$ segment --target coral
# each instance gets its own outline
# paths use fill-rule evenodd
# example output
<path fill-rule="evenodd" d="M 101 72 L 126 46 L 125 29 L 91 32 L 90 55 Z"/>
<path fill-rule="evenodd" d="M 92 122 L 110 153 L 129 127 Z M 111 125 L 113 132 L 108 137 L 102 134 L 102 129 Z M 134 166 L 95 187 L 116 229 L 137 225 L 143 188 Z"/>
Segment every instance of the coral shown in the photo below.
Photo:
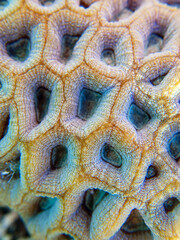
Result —
<path fill-rule="evenodd" d="M 33 239 L 44 239 L 113 240 L 141 239 L 176 240 L 180 239 L 180 39 L 180 0 L 33 0 L 1 0 L 0 5 L 0 202 L 18 212 L 24 221 Z"/>

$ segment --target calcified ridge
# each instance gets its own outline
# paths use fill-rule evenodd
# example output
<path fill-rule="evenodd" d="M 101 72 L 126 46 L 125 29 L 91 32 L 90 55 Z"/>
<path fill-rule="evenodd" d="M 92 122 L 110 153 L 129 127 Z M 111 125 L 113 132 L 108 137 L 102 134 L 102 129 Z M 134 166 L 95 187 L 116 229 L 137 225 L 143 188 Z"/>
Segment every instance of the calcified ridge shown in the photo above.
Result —
<path fill-rule="evenodd" d="M 18 212 L 24 221 L 33 239 L 41 239 L 58 240 L 63 239 L 92 240 L 149 240 L 153 239 L 164 240 L 180 240 L 180 85 L 180 0 L 174 0 L 98 0 L 2 0 L 0 4 L 0 202 Z"/>

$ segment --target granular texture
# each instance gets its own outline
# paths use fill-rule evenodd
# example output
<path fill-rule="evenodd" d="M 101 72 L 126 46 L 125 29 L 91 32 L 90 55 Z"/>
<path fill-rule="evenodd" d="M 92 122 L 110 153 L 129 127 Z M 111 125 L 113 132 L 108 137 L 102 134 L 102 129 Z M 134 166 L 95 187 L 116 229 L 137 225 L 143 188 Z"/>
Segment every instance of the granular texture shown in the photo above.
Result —
<path fill-rule="evenodd" d="M 58 240 L 62 239 L 93 240 L 180 240 L 180 0 L 26 0 L 1 0 L 0 5 L 0 202 L 18 212 L 24 221 L 29 232 L 34 239 Z"/>

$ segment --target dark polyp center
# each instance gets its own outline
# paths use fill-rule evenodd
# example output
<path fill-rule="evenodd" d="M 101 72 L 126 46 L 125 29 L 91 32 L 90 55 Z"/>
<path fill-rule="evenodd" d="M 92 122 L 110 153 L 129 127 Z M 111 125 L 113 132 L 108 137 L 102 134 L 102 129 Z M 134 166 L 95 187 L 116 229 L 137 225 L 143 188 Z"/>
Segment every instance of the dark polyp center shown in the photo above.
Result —
<path fill-rule="evenodd" d="M 10 115 L 6 116 L 4 119 L 0 119 L 0 141 L 7 133 L 10 120 Z"/>
<path fill-rule="evenodd" d="M 91 214 L 92 214 L 92 213 L 97 206 L 104 198 L 104 197 L 108 195 L 108 193 L 102 190 L 98 189 L 88 189 L 85 193 L 83 201 L 83 206 L 88 213 Z"/>
<path fill-rule="evenodd" d="M 87 120 L 88 119 L 94 114 L 96 110 L 99 105 L 102 94 L 86 88 L 83 88 L 80 93 L 78 108 L 78 111 L 77 116 L 83 120 Z"/>
<path fill-rule="evenodd" d="M 179 0 L 160 0 L 160 2 L 165 3 L 170 6 L 178 8 L 180 8 L 180 4 Z"/>
<path fill-rule="evenodd" d="M 12 41 L 6 43 L 6 49 L 9 56 L 15 60 L 18 61 L 22 62 L 26 60 L 29 56 L 31 48 L 31 43 L 29 38 L 27 37 L 22 37 L 22 38 Z"/>
<path fill-rule="evenodd" d="M 147 41 L 147 43 L 145 49 L 145 56 L 146 56 L 152 53 L 160 52 L 162 50 L 164 42 L 163 44 L 163 36 L 159 35 L 161 34 L 152 33 L 152 35 L 151 33 Z"/>
<path fill-rule="evenodd" d="M 46 114 L 47 114 L 50 101 L 51 91 L 47 90 L 46 88 L 40 87 L 36 90 L 34 98 L 35 109 L 36 115 L 36 119 L 39 124 L 42 121 Z"/>
<path fill-rule="evenodd" d="M 179 160 L 180 156 L 180 132 L 179 132 L 175 134 L 174 135 L 169 141 L 168 144 L 168 151 L 171 157 L 177 161 Z"/>
<path fill-rule="evenodd" d="M 56 0 L 39 0 L 39 1 L 42 6 L 48 6 L 52 5 L 55 1 Z"/>
<path fill-rule="evenodd" d="M 68 153 L 68 149 L 64 146 L 62 145 L 58 145 L 52 149 L 51 158 L 51 169 L 54 170 L 60 168 L 61 168 L 67 164 Z"/>
<path fill-rule="evenodd" d="M 146 179 L 149 179 L 154 177 L 157 176 L 157 171 L 155 167 L 151 165 L 150 165 L 147 170 Z"/>
<path fill-rule="evenodd" d="M 60 58 L 63 64 L 65 64 L 71 59 L 74 48 L 81 35 L 70 35 L 66 34 L 68 35 L 64 35 L 62 39 L 61 50 L 61 54 Z"/>
<path fill-rule="evenodd" d="M 68 234 L 61 234 L 58 238 L 57 240 L 74 240 L 74 238 Z"/>
<path fill-rule="evenodd" d="M 20 239 L 27 239 L 31 237 L 26 228 L 25 224 L 22 219 L 21 216 L 17 216 L 19 217 L 15 219 L 14 220 L 6 230 L 6 234 L 9 236 L 17 236 L 15 237 L 10 238 L 13 240 Z M 1 240 L 3 240 L 3 239 L 2 237 Z M 4 239 L 5 240 L 5 237 Z"/>
<path fill-rule="evenodd" d="M 135 1 L 131 0 L 133 1 L 129 0 L 131 1 L 127 1 L 127 5 L 122 9 L 118 12 L 117 13 L 116 9 L 114 15 L 112 19 L 110 19 L 111 22 L 115 22 L 120 20 L 123 19 L 127 18 L 135 11 L 136 11 L 139 6 L 140 5 L 136 3 L 139 1 Z"/>
<path fill-rule="evenodd" d="M 152 85 L 156 86 L 160 84 L 163 80 L 165 76 L 166 76 L 168 72 L 166 72 L 166 73 L 155 78 L 151 80 L 150 81 Z"/>
<path fill-rule="evenodd" d="M 2 88 L 2 84 L 0 80 L 0 90 Z"/>
<path fill-rule="evenodd" d="M 179 200 L 175 197 L 170 197 L 172 198 L 168 198 L 164 203 L 163 206 L 164 208 L 166 213 L 173 211 L 174 208 L 179 204 Z"/>
<path fill-rule="evenodd" d="M 100 154 L 103 161 L 107 162 L 112 165 L 116 167 L 121 167 L 122 163 L 122 158 L 120 154 L 110 145 L 106 143 L 105 143 L 101 149 Z"/>
<path fill-rule="evenodd" d="M 128 118 L 131 123 L 132 123 L 135 128 L 139 130 L 140 129 L 141 129 L 147 124 L 150 119 L 150 118 L 149 114 L 144 111 L 144 110 L 139 107 L 134 103 L 132 103 L 129 109 L 128 114 Z"/>
<path fill-rule="evenodd" d="M 122 231 L 126 233 L 133 233 L 145 231 L 150 231 L 146 224 L 145 223 L 143 219 L 139 213 L 138 210 L 134 209 L 130 214 L 126 221 L 121 228 Z"/>
<path fill-rule="evenodd" d="M 40 212 L 45 211 L 51 208 L 54 204 L 57 199 L 56 198 L 46 197 L 41 197 L 38 205 L 38 212 Z"/>
<path fill-rule="evenodd" d="M 6 0 L 0 0 L 0 10 L 2 6 L 3 7 L 8 5 L 8 1 Z"/>
<path fill-rule="evenodd" d="M 86 9 L 87 8 L 91 5 L 85 2 L 87 1 L 80 0 L 80 6 Z"/>
<path fill-rule="evenodd" d="M 16 179 L 20 178 L 20 154 L 18 154 L 16 158 L 12 161 L 13 167 L 12 168 L 14 172 L 13 178 Z"/>
<path fill-rule="evenodd" d="M 105 62 L 107 65 L 114 66 L 116 65 L 116 62 L 114 50 L 109 48 L 110 49 L 104 49 L 101 54 L 101 61 Z"/>
<path fill-rule="evenodd" d="M 10 180 L 15 180 L 19 178 L 20 178 L 20 154 L 18 154 L 16 158 L 8 161 L 2 164 L 0 164 L 0 176 L 1 180 L 5 181 L 9 183 L 12 181 Z"/>

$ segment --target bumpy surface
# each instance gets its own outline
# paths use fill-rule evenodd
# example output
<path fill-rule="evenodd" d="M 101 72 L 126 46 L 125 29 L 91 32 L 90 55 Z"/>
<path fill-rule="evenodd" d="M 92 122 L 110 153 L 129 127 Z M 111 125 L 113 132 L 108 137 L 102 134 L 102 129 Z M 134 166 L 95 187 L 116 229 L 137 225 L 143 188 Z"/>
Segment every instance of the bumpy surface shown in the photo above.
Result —
<path fill-rule="evenodd" d="M 180 0 L 174 0 L 64 0 L 0 0 L 0 184 L 0 203 L 6 205 L 17 211 L 23 218 L 29 231 L 34 239 L 45 239 L 114 240 L 141 239 L 180 240 L 180 96 Z"/>

